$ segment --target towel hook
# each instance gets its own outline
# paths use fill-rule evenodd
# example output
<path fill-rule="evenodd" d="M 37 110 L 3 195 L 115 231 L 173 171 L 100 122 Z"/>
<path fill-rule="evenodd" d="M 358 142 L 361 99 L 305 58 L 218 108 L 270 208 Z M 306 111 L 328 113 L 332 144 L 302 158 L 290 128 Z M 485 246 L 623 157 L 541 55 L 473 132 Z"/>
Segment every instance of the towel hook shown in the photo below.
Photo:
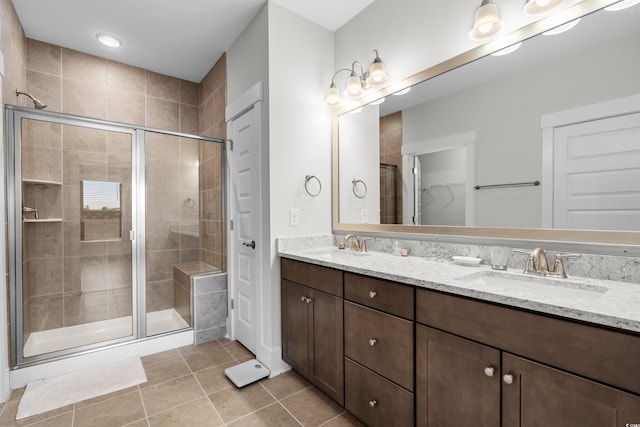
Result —
<path fill-rule="evenodd" d="M 362 180 L 354 178 L 352 181 L 352 186 L 353 184 L 352 190 L 353 192 L 356 197 L 361 199 L 365 197 L 366 196 L 368 191 L 365 182 Z M 360 183 L 363 188 L 363 189 L 359 191 L 357 187 Z"/>
<path fill-rule="evenodd" d="M 306 175 L 305 178 L 305 190 L 310 196 L 314 197 L 318 196 L 321 192 L 322 187 L 321 185 L 321 181 L 316 176 L 312 175 Z M 317 191 L 312 191 L 309 189 L 309 185 L 310 181 L 317 181 Z"/>

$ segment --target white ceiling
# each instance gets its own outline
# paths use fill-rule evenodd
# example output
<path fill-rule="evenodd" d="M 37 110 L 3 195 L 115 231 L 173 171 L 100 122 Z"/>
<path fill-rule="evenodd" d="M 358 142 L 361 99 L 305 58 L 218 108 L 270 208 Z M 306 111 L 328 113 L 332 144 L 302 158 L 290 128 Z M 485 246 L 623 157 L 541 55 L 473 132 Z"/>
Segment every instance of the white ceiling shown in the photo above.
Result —
<path fill-rule="evenodd" d="M 27 37 L 60 46 L 198 83 L 221 56 L 232 44 L 261 9 L 268 0 L 103 0 L 12 0 Z M 270 0 L 297 14 L 330 30 L 334 31 L 375 0 Z M 94 35 L 98 32 L 110 33 L 124 42 L 118 50 L 99 45 Z"/>

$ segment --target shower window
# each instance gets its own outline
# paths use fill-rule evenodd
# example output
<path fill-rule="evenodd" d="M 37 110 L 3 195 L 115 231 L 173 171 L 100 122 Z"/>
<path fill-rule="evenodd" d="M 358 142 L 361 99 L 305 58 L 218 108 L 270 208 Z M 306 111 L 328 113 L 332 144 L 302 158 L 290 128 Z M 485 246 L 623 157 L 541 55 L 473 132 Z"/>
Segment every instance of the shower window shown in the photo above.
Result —
<path fill-rule="evenodd" d="M 121 183 L 98 181 L 81 181 L 80 239 L 84 241 L 97 240 L 113 240 L 120 239 L 122 235 L 121 187 Z"/>

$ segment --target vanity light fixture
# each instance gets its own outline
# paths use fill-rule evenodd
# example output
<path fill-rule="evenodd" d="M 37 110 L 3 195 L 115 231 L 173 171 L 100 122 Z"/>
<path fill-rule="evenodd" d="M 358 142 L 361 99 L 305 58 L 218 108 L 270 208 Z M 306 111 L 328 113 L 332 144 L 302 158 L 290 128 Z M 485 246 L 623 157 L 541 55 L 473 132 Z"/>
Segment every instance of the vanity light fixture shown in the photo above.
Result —
<path fill-rule="evenodd" d="M 406 88 L 393 93 L 393 95 L 394 95 L 398 96 L 403 95 L 407 93 L 411 90 L 411 86 L 410 86 Z"/>
<path fill-rule="evenodd" d="M 117 48 L 121 46 L 122 45 L 122 41 L 115 37 L 111 35 L 104 33 L 98 33 L 97 32 L 96 37 L 99 42 L 105 46 L 112 48 Z"/>
<path fill-rule="evenodd" d="M 552 29 L 541 34 L 546 35 L 555 35 L 560 34 L 569 30 L 576 26 L 579 22 L 581 18 L 579 18 L 565 24 Z"/>
<path fill-rule="evenodd" d="M 547 14 L 552 12 L 558 9 L 567 2 L 564 0 L 527 0 L 524 9 L 524 14 L 528 16 L 539 16 Z"/>
<path fill-rule="evenodd" d="M 522 42 L 519 42 L 500 50 L 493 53 L 490 55 L 497 56 L 501 56 L 509 54 L 517 50 L 522 44 Z"/>
<path fill-rule="evenodd" d="M 606 11 L 617 11 L 625 9 L 633 6 L 640 3 L 640 0 L 623 0 L 619 2 L 605 8 Z"/>
<path fill-rule="evenodd" d="M 491 0 L 482 0 L 481 6 L 476 10 L 473 28 L 469 31 L 469 38 L 474 41 L 481 41 L 489 39 L 499 34 L 503 27 L 503 21 L 500 20 L 499 13 L 497 5 L 493 4 Z"/>
<path fill-rule="evenodd" d="M 377 50 L 373 50 L 371 53 L 376 55 L 366 71 L 359 61 L 354 61 L 350 69 L 345 68 L 337 71 L 333 75 L 331 83 L 327 91 L 325 101 L 326 105 L 330 107 L 338 107 L 342 102 L 341 94 L 335 82 L 336 77 L 342 72 L 346 71 L 350 73 L 346 83 L 346 88 L 343 95 L 352 98 L 356 98 L 360 96 L 370 87 L 380 86 L 388 81 L 388 76 L 383 62 L 380 58 Z"/>

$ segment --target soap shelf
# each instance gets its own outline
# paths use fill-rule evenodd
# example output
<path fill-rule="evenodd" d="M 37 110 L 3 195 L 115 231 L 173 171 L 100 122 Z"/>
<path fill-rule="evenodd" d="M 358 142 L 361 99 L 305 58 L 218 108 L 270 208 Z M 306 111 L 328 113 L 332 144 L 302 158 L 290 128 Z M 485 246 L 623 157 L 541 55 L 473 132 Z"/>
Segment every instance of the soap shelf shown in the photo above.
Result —
<path fill-rule="evenodd" d="M 22 181 L 24 184 L 41 185 L 62 186 L 62 182 L 48 180 L 34 179 L 23 179 Z"/>
<path fill-rule="evenodd" d="M 25 223 L 59 223 L 63 221 L 63 219 L 61 218 L 44 218 L 42 219 L 23 219 L 24 224 Z"/>

